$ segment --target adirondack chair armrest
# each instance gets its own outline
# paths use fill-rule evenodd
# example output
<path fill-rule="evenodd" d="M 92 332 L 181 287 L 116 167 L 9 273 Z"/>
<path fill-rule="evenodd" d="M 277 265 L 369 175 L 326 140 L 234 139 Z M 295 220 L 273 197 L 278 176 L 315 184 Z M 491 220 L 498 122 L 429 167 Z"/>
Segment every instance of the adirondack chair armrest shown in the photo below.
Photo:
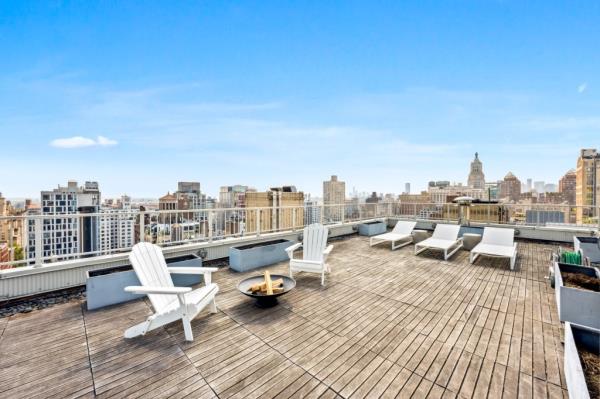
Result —
<path fill-rule="evenodd" d="M 293 259 L 293 252 L 302 246 L 302 243 L 297 243 L 285 249 L 290 259 Z"/>
<path fill-rule="evenodd" d="M 331 252 L 333 248 L 333 245 L 329 245 L 324 251 L 324 253 L 323 251 L 324 256 L 328 256 Z"/>
<path fill-rule="evenodd" d="M 128 286 L 123 289 L 127 292 L 130 292 L 138 294 L 165 294 L 178 295 L 187 293 L 192 291 L 192 287 L 156 287 L 134 286 Z"/>
<path fill-rule="evenodd" d="M 167 268 L 169 272 L 169 273 L 176 274 L 208 274 L 219 271 L 218 270 L 218 268 L 214 267 L 169 267 Z"/>
<path fill-rule="evenodd" d="M 212 283 L 212 278 L 211 274 L 218 271 L 218 268 L 212 267 L 168 267 L 169 272 L 175 274 L 202 274 L 204 279 L 205 284 L 208 285 Z"/>
<path fill-rule="evenodd" d="M 309 264 L 318 265 L 320 265 L 324 262 L 318 261 L 305 260 L 295 259 L 295 262 Z"/>

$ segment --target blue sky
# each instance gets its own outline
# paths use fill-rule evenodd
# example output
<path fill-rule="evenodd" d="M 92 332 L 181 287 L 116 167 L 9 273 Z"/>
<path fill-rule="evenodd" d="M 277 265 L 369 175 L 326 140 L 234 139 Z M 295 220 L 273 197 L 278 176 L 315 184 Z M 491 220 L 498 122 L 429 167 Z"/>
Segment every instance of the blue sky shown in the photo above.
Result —
<path fill-rule="evenodd" d="M 419 190 L 431 179 L 465 182 L 473 152 L 479 151 L 488 181 L 501 178 L 510 170 L 520 178 L 553 182 L 574 165 L 580 147 L 600 147 L 600 3 L 535 1 L 293 2 L 114 2 L 10 1 L 0 3 L 0 144 L 1 148 L 0 191 L 7 197 L 39 196 L 39 192 L 70 180 L 98 180 L 106 197 L 127 193 L 135 197 L 156 197 L 174 189 L 178 180 L 200 180 L 205 191 L 214 196 L 220 185 L 247 184 L 259 188 L 292 183 L 300 189 L 320 196 L 323 179 L 334 173 L 360 191 L 401 192 L 406 181 Z"/>

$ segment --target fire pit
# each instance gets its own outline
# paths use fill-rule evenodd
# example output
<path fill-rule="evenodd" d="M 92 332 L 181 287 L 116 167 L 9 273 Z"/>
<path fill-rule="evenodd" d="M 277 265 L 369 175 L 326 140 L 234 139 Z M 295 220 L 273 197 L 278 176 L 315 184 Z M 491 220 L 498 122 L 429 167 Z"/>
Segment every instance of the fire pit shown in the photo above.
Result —
<path fill-rule="evenodd" d="M 248 296 L 256 299 L 256 306 L 262 308 L 267 308 L 275 306 L 278 302 L 278 297 L 290 291 L 296 285 L 296 281 L 292 278 L 282 275 L 271 275 L 268 271 L 262 276 L 255 276 L 242 280 L 237 287 L 239 291 Z M 269 290 L 268 281 L 271 286 Z"/>

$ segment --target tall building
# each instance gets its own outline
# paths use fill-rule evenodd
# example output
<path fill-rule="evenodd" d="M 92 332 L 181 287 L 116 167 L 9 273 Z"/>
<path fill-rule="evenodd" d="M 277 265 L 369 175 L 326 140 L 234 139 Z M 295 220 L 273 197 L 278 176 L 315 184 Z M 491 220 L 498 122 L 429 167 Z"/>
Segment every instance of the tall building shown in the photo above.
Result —
<path fill-rule="evenodd" d="M 344 214 L 345 196 L 345 182 L 339 181 L 337 175 L 332 175 L 330 181 L 323 181 L 323 189 L 324 219 L 326 221 L 341 221 Z"/>
<path fill-rule="evenodd" d="M 521 192 L 521 183 L 517 177 L 510 171 L 504 178 L 500 185 L 500 199 L 504 199 L 509 201 L 518 202 Z"/>
<path fill-rule="evenodd" d="M 594 217 L 594 211 L 593 207 L 600 205 L 600 153 L 595 149 L 582 149 L 579 157 L 577 161 L 576 176 L 576 192 L 577 218 L 577 224 L 586 223 L 590 218 Z"/>
<path fill-rule="evenodd" d="M 533 188 L 533 183 L 531 178 L 528 178 L 527 181 L 527 190 L 525 191 L 530 192 L 531 192 Z"/>
<path fill-rule="evenodd" d="M 66 187 L 58 186 L 55 190 L 41 192 L 41 201 L 39 214 L 53 217 L 44 219 L 42 223 L 41 237 L 36 241 L 35 219 L 28 219 L 28 258 L 33 260 L 36 256 L 36 249 L 38 255 L 44 257 L 51 257 L 56 260 L 68 259 L 78 257 L 80 253 L 89 252 L 95 252 L 99 250 L 99 244 L 100 226 L 98 217 L 91 215 L 87 217 L 81 215 L 98 213 L 100 206 L 100 191 L 97 182 L 85 182 L 84 186 L 78 187 L 77 181 L 69 181 Z M 36 244 L 41 246 L 36 248 Z"/>
<path fill-rule="evenodd" d="M 245 231 L 250 233 L 257 231 L 257 224 L 260 224 L 260 231 L 263 233 L 274 231 L 291 229 L 293 227 L 301 228 L 304 224 L 304 196 L 303 192 L 298 192 L 294 186 L 285 186 L 273 188 L 265 192 L 250 192 L 246 193 L 246 218 Z"/>
<path fill-rule="evenodd" d="M 405 184 L 405 189 L 403 194 L 411 194 L 411 186 L 409 182 L 408 182 L 406 183 Z"/>
<path fill-rule="evenodd" d="M 135 243 L 135 231 L 136 217 L 131 211 L 131 198 L 125 195 L 120 198 L 115 205 L 109 206 L 103 206 L 100 210 L 100 252 L 103 254 L 109 254 L 119 249 L 132 247 Z"/>
<path fill-rule="evenodd" d="M 559 181 L 559 192 L 563 194 L 566 201 L 571 205 L 575 205 L 576 201 L 576 192 L 577 176 L 575 170 L 571 168 Z"/>
<path fill-rule="evenodd" d="M 317 200 L 313 199 L 312 200 L 309 194 L 305 199 L 304 206 L 304 221 L 306 225 L 314 224 L 315 223 L 320 223 L 321 219 L 321 208 Z"/>
<path fill-rule="evenodd" d="M 468 178 L 468 186 L 472 188 L 479 189 L 485 189 L 485 177 L 483 172 L 482 163 L 478 158 L 478 154 L 476 151 L 475 157 L 470 166 L 470 172 Z"/>

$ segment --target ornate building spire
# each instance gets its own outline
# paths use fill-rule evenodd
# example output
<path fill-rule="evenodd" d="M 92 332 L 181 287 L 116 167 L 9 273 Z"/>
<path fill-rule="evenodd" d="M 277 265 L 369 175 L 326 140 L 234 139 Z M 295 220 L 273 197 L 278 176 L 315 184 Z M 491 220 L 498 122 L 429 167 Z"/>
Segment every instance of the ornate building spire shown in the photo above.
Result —
<path fill-rule="evenodd" d="M 468 186 L 473 188 L 480 189 L 485 189 L 485 177 L 483 172 L 482 163 L 478 157 L 478 152 L 476 152 L 475 157 L 470 166 L 470 172 L 468 178 Z"/>

